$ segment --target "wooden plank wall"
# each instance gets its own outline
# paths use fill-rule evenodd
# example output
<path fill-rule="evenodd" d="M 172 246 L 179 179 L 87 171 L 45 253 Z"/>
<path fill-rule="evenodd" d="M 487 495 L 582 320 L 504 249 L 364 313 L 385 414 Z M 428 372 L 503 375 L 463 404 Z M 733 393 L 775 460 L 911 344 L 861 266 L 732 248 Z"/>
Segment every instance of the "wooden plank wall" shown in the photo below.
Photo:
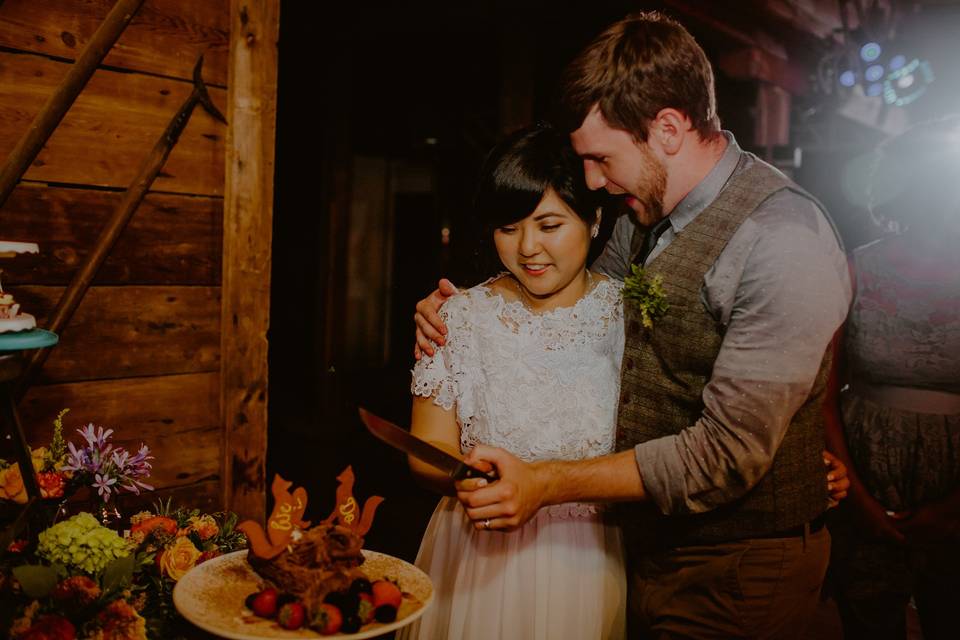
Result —
<path fill-rule="evenodd" d="M 279 19 L 280 4 L 275 0 L 231 0 L 230 12 L 231 28 L 229 63 L 230 90 L 227 117 L 231 124 L 227 140 L 224 241 L 223 246 L 223 290 L 221 348 L 222 357 L 220 405 L 223 413 L 224 503 L 234 512 L 257 521 L 265 521 L 268 378 L 267 332 L 270 318 L 270 301 L 277 103 Z"/>
<path fill-rule="evenodd" d="M 153 481 L 159 489 L 149 499 L 170 495 L 201 507 L 222 503 L 222 423 L 219 409 L 222 242 L 226 127 L 198 108 L 147 198 L 101 270 L 39 378 L 20 404 L 22 419 L 34 445 L 48 441 L 52 420 L 62 406 L 72 408 L 66 423 L 72 428 L 90 421 L 114 428 L 117 443 L 135 447 L 145 441 L 156 454 Z M 199 54 L 205 54 L 203 75 L 215 103 L 225 112 L 231 0 L 147 0 L 98 70 L 0 212 L 0 239 L 39 242 L 43 254 L 6 263 L 5 281 L 42 324 L 145 157 L 191 89 L 191 70 Z M 114 0 L 7 0 L 0 5 L 0 162 L 4 159 L 112 6 Z"/>

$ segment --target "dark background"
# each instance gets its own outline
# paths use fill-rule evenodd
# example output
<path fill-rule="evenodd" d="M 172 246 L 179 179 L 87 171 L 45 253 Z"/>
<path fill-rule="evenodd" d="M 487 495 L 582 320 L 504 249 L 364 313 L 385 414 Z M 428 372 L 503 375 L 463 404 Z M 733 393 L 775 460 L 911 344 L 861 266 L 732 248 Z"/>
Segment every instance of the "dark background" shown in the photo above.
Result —
<path fill-rule="evenodd" d="M 833 46 L 822 37 L 809 34 L 801 19 L 763 18 L 762 2 L 639 3 L 449 2 L 371 3 L 331 7 L 328 3 L 284 2 L 281 23 L 278 131 L 270 342 L 270 430 L 268 478 L 276 471 L 308 488 L 312 498 L 308 518 L 324 518 L 332 506 L 336 475 L 349 463 L 357 474 L 356 494 L 359 500 L 374 494 L 386 496 L 366 546 L 412 560 L 436 497 L 415 486 L 402 457 L 368 436 L 355 416 L 360 404 L 405 426 L 409 419 L 414 303 L 432 290 L 438 277 L 446 276 L 461 284 L 472 284 L 487 276 L 475 268 L 476 231 L 468 211 L 481 158 L 519 114 L 547 118 L 554 104 L 557 79 L 566 62 L 608 24 L 636 9 L 663 8 L 687 26 L 714 61 L 744 45 L 739 34 L 758 34 L 787 51 L 793 66 L 812 77 Z M 877 236 L 864 211 L 844 195 L 841 178 L 848 163 L 887 136 L 871 119 L 840 116 L 844 96 L 810 82 L 809 90 L 791 100 L 790 144 L 767 149 L 754 139 L 757 83 L 716 71 L 720 119 L 746 150 L 791 159 L 795 148 L 802 148 L 802 164 L 792 168 L 796 181 L 822 199 L 838 223 L 849 249 Z M 384 357 L 374 361 L 352 354 L 342 339 L 352 324 L 345 293 L 351 214 L 352 159 L 358 155 L 425 169 L 434 177 L 429 192 L 392 194 L 393 223 L 384 231 L 392 252 L 351 257 L 389 272 L 391 281 L 380 328 Z M 924 96 L 905 110 L 913 122 L 960 108 L 959 54 L 954 38 L 960 31 L 960 12 L 955 2 L 926 2 L 906 12 L 897 29 L 897 43 L 930 60 L 937 78 Z M 449 229 L 449 244 L 441 242 L 441 228 Z M 604 234 L 615 220 L 607 215 Z M 511 109 L 514 99 L 524 108 Z"/>

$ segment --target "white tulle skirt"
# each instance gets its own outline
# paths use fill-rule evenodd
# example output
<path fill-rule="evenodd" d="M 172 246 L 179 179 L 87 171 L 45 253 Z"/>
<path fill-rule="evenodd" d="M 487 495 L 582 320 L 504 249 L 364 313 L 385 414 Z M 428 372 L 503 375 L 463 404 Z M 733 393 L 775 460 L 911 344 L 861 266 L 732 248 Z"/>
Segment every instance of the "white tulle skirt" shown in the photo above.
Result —
<path fill-rule="evenodd" d="M 442 498 L 425 532 L 416 562 L 432 579 L 435 590 L 434 602 L 420 620 L 400 631 L 396 638 L 406 640 L 603 640 L 625 638 L 626 584 L 621 535 L 617 527 L 603 523 L 598 514 L 564 512 L 562 508 L 543 509 L 521 529 L 506 533 L 476 531 L 457 499 Z"/>

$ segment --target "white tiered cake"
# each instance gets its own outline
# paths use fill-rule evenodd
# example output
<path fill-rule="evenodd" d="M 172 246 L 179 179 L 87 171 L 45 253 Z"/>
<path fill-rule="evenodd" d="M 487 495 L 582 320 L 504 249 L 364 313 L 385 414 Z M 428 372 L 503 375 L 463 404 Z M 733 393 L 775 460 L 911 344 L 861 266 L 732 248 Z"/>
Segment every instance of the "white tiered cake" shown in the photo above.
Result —
<path fill-rule="evenodd" d="M 20 311 L 20 305 L 14 300 L 13 295 L 3 290 L 2 283 L 0 281 L 0 333 L 14 332 L 28 330 L 35 328 L 36 324 L 35 318 L 31 315 Z M 0 241 L 0 258 L 10 258 L 22 253 L 39 253 L 38 245 L 31 243 Z"/>

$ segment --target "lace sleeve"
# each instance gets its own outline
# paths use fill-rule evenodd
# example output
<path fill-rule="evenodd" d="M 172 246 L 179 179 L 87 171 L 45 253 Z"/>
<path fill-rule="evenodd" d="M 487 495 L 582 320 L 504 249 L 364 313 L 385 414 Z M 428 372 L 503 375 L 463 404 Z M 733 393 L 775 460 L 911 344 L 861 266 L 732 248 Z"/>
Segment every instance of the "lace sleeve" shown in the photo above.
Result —
<path fill-rule="evenodd" d="M 466 296 L 460 295 L 447 301 L 439 312 L 448 329 L 446 344 L 435 350 L 434 356 L 426 356 L 417 362 L 412 372 L 411 393 L 415 396 L 433 398 L 435 404 L 449 411 L 453 408 L 462 394 L 460 388 L 458 372 L 462 371 L 463 350 L 467 343 L 466 336 L 468 329 Z"/>

